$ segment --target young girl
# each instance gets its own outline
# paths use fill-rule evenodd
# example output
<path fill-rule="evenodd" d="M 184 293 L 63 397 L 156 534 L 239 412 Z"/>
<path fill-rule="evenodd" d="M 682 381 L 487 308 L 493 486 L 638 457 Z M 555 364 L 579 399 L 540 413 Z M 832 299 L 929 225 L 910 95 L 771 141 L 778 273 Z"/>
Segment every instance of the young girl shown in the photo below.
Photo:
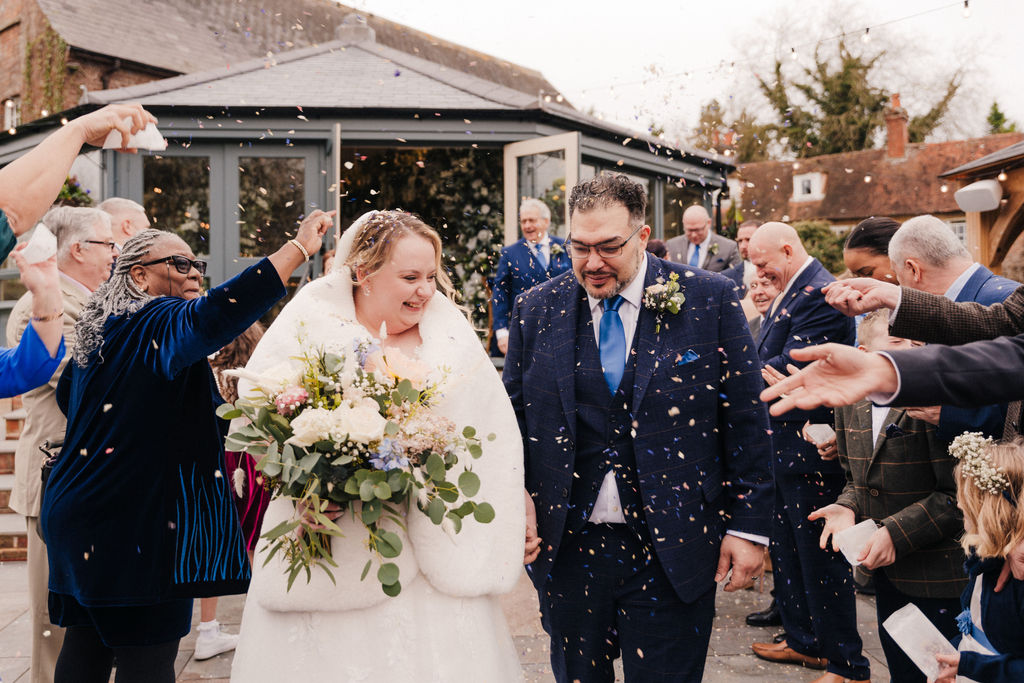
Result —
<path fill-rule="evenodd" d="M 1019 438 L 1005 444 L 993 444 L 990 439 L 982 439 L 979 433 L 968 433 L 956 438 L 949 450 L 959 462 L 955 470 L 958 487 L 958 503 L 964 514 L 965 533 L 963 545 L 970 555 L 967 564 L 969 583 L 962 596 L 963 611 L 957 619 L 962 634 L 957 655 L 936 655 L 942 667 L 936 683 L 951 683 L 955 680 L 966 680 L 980 683 L 1024 681 L 1024 581 L 1011 579 L 999 593 L 995 591 L 996 582 L 1008 554 L 1024 540 L 1024 515 L 1019 503 L 1024 487 L 1024 441 Z"/>

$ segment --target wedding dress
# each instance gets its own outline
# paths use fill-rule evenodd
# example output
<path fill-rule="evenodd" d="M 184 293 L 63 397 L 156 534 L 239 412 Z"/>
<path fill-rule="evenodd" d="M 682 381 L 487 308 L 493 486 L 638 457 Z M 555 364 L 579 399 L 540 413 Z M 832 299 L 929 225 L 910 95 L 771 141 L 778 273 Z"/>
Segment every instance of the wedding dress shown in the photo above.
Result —
<path fill-rule="evenodd" d="M 476 499 L 491 503 L 497 514 L 492 522 L 482 525 L 467 517 L 459 534 L 450 535 L 417 509 L 406 515 L 407 533 L 395 525 L 388 527 L 403 539 L 403 552 L 394 561 L 400 566 L 402 591 L 396 598 L 387 597 L 375 579 L 376 563 L 364 582 L 359 577 L 368 558 L 364 528 L 348 514 L 337 521 L 346 535 L 332 540 L 336 585 L 317 567 L 309 584 L 301 574 L 289 592 L 281 553 L 264 566 L 265 554 L 257 547 L 250 591 L 247 597 L 232 672 L 232 682 L 249 683 L 319 680 L 335 682 L 456 683 L 464 681 L 522 681 L 521 665 L 496 595 L 510 591 L 521 574 L 524 539 L 523 466 L 522 443 L 514 413 L 498 376 L 463 314 L 439 292 L 426 307 L 418 329 L 423 342 L 417 360 L 443 372 L 442 397 L 433 408 L 459 425 L 473 425 L 481 435 L 496 434 L 496 440 L 483 442 L 484 456 L 471 462 L 482 483 Z M 355 321 L 351 274 L 344 264 L 355 232 L 369 214 L 348 229 L 339 242 L 335 271 L 305 286 L 283 310 L 261 341 L 246 369 L 258 373 L 300 353 L 302 348 L 350 349 L 353 338 L 376 337 Z M 266 512 L 264 531 L 295 515 L 291 501 L 274 499 Z M 245 396 L 245 381 L 241 381 L 238 394 Z"/>

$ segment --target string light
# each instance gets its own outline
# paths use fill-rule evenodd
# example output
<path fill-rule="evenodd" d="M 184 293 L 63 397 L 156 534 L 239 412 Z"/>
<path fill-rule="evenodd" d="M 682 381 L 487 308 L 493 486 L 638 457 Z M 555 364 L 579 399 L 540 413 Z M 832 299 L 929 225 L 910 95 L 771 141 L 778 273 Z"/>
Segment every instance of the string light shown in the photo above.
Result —
<path fill-rule="evenodd" d="M 865 28 L 863 35 L 861 37 L 862 42 L 866 44 L 871 41 L 870 31 L 870 27 Z"/>
<path fill-rule="evenodd" d="M 998 174 L 997 179 L 1001 182 L 1005 182 L 1007 179 L 1007 175 L 1004 170 L 1000 170 L 1002 171 Z"/>
<path fill-rule="evenodd" d="M 963 5 L 963 17 L 969 19 L 971 12 L 969 4 L 969 0 L 964 0 Z"/>
<path fill-rule="evenodd" d="M 733 74 L 735 70 L 735 62 L 731 62 L 728 68 L 728 72 L 729 74 Z"/>
<path fill-rule="evenodd" d="M 790 52 L 791 59 L 795 61 L 797 58 L 797 53 L 795 47 L 791 47 L 791 54 Z"/>

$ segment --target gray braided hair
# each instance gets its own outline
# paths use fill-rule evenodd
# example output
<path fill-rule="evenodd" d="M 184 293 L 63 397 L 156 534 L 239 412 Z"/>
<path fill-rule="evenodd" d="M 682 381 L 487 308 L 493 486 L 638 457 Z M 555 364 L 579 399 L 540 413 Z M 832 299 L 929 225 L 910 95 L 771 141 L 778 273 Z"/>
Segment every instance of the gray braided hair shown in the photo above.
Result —
<path fill-rule="evenodd" d="M 113 275 L 93 293 L 75 325 L 76 342 L 73 354 L 74 361 L 81 367 L 85 367 L 93 350 L 100 349 L 103 343 L 103 329 L 108 318 L 115 315 L 131 314 L 139 310 L 154 297 L 139 288 L 129 274 L 132 267 L 145 261 L 152 247 L 160 240 L 177 237 L 171 233 L 147 228 L 127 241 L 116 261 Z"/>

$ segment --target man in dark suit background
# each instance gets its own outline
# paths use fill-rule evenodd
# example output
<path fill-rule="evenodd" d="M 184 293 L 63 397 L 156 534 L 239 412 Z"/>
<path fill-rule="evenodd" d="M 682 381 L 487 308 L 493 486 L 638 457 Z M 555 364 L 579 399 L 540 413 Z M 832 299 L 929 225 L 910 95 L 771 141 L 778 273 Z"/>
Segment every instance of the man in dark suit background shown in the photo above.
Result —
<path fill-rule="evenodd" d="M 752 650 L 760 657 L 770 661 L 796 663 L 829 670 L 819 681 L 869 680 L 869 667 L 856 626 L 854 586 L 850 567 L 843 558 L 819 547 L 819 525 L 809 523 L 806 518 L 813 511 L 838 498 L 846 481 L 838 461 L 823 461 L 814 446 L 803 439 L 801 429 L 805 422 L 832 424 L 831 410 L 795 411 L 770 421 L 776 496 L 770 551 L 773 565 L 775 593 L 787 638 L 780 643 L 755 643 Z M 782 223 L 767 223 L 758 228 L 751 239 L 748 253 L 760 276 L 774 282 L 780 290 L 760 330 L 758 350 L 762 363 L 786 374 L 792 350 L 828 341 L 851 345 L 854 341 L 854 322 L 826 304 L 821 288 L 835 279 L 815 258 L 809 256 L 794 228 Z"/>
<path fill-rule="evenodd" d="M 643 251 L 651 230 L 644 222 L 646 199 L 643 187 L 621 176 L 602 176 L 575 186 L 570 197 L 572 270 L 521 295 L 513 312 L 504 380 L 520 423 L 526 456 L 526 486 L 535 506 L 542 549 L 528 569 L 539 595 L 543 625 L 551 638 L 552 666 L 558 681 L 613 681 L 613 661 L 621 652 L 626 681 L 699 681 L 702 676 L 714 612 L 715 583 L 733 572 L 725 591 L 741 589 L 759 571 L 770 520 L 771 490 L 766 415 L 755 398 L 762 385 L 759 362 L 731 283 L 718 275 L 656 259 Z"/>
<path fill-rule="evenodd" d="M 904 222 L 891 239 L 888 251 L 899 284 L 921 291 L 943 296 L 954 301 L 973 301 L 986 305 L 1001 302 L 1021 285 L 1016 282 L 996 275 L 980 264 L 973 261 L 967 249 L 946 223 L 931 215 L 922 215 Z M 948 442 L 965 431 L 981 431 L 987 436 L 998 438 L 1002 436 L 1006 413 L 1006 404 L 996 404 L 973 409 L 946 406 L 912 413 L 937 425 L 939 437 Z"/>
<path fill-rule="evenodd" d="M 692 205 L 684 211 L 682 220 L 684 235 L 671 238 L 666 243 L 669 259 L 677 263 L 685 264 L 714 272 L 721 272 L 739 263 L 741 259 L 736 242 L 713 232 L 711 219 L 704 207 L 699 205 Z"/>
<path fill-rule="evenodd" d="M 492 283 L 492 295 L 491 302 L 494 334 L 498 350 L 503 354 L 507 352 L 509 319 L 516 297 L 536 285 L 569 270 L 570 260 L 566 253 L 563 239 L 548 234 L 551 215 L 549 207 L 539 199 L 527 198 L 522 201 L 520 208 L 520 225 L 523 236 L 520 240 L 503 248 Z"/>

